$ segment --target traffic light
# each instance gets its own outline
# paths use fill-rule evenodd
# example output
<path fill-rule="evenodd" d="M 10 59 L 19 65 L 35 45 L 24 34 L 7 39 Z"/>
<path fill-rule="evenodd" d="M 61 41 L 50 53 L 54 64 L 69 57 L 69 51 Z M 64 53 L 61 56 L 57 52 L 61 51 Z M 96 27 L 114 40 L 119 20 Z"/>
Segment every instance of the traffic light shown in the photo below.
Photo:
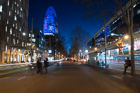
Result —
<path fill-rule="evenodd" d="M 122 47 L 122 43 L 118 43 L 118 46 L 121 47 Z M 119 48 L 119 51 L 122 51 L 122 48 Z"/>

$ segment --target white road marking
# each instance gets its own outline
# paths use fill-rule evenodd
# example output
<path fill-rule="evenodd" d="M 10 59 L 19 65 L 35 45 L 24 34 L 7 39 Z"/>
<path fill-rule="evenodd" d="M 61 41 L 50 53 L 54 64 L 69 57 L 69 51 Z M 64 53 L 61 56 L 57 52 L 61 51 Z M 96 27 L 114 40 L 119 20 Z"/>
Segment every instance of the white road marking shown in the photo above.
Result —
<path fill-rule="evenodd" d="M 114 75 L 112 76 L 115 77 L 119 79 L 123 79 L 121 77 Z"/>
<path fill-rule="evenodd" d="M 0 80 L 0 81 L 4 80 L 9 78 L 10 77 L 6 77 Z"/>
<path fill-rule="evenodd" d="M 18 79 L 19 80 L 20 80 L 24 78 L 25 78 L 25 76 Z"/>

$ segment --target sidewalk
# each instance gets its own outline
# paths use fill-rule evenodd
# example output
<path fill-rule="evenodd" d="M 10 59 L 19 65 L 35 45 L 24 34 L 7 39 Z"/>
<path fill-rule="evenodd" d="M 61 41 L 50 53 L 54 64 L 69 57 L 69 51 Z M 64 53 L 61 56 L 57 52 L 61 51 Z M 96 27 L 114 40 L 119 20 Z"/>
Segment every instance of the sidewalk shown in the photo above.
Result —
<path fill-rule="evenodd" d="M 33 70 L 33 69 L 36 69 L 34 68 L 35 65 L 34 65 L 34 62 L 32 62 L 32 66 L 31 63 L 28 62 L 25 62 L 25 63 L 15 63 L 15 64 L 0 64 L 0 76 L 3 76 L 4 75 L 12 74 L 12 73 L 20 72 L 20 71 L 25 71 L 25 70 Z M 53 62 L 51 62 L 49 63 L 49 66 L 55 64 L 56 63 L 58 63 L 53 61 Z M 42 64 L 44 64 L 42 63 Z M 42 61 L 43 62 L 43 61 Z M 36 63 L 36 62 L 35 62 Z"/>
<path fill-rule="evenodd" d="M 24 66 L 26 67 L 13 68 L 12 69 L 0 70 L 0 76 L 8 75 L 14 73 L 23 71 L 28 70 L 28 66 Z"/>
<path fill-rule="evenodd" d="M 136 72 L 135 75 L 132 75 L 131 72 L 131 68 L 129 66 L 126 72 L 126 74 L 123 74 L 124 68 L 125 67 L 121 64 L 117 64 L 117 67 L 115 63 L 115 65 L 113 64 L 109 64 L 109 67 L 108 68 L 104 68 L 106 67 L 101 65 L 99 66 L 93 66 L 97 68 L 104 69 L 105 71 L 105 69 L 115 73 L 119 73 L 118 72 L 122 74 L 123 75 L 133 76 L 136 77 L 140 78 L 140 73 L 139 75 L 140 71 L 136 70 L 137 74 Z"/>

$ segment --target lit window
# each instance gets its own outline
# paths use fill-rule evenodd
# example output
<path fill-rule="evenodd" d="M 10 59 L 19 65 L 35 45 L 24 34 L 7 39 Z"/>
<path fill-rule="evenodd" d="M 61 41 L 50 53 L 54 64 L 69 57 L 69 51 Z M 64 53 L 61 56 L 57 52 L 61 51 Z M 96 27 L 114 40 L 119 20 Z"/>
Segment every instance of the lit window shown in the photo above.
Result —
<path fill-rule="evenodd" d="M 21 0 L 20 1 L 21 3 Z"/>
<path fill-rule="evenodd" d="M 9 24 L 9 19 L 7 17 L 7 24 Z"/>
<path fill-rule="evenodd" d="M 24 42 L 22 42 L 22 46 L 24 46 Z"/>
<path fill-rule="evenodd" d="M 6 25 L 5 30 L 7 33 L 7 27 Z"/>
<path fill-rule="evenodd" d="M 0 12 L 2 12 L 2 5 L 0 5 Z"/>
<path fill-rule="evenodd" d="M 20 37 L 20 32 L 18 35 L 19 39 Z"/>
<path fill-rule="evenodd" d="M 10 34 L 12 34 L 12 28 L 10 28 Z"/>
<path fill-rule="evenodd" d="M 17 8 L 19 5 L 20 4 L 17 4 Z"/>
<path fill-rule="evenodd" d="M 35 46 L 35 43 L 33 43 L 32 46 Z"/>
<path fill-rule="evenodd" d="M 17 28 L 17 22 L 16 24 L 16 30 Z"/>
<path fill-rule="evenodd" d="M 20 16 L 21 18 L 21 14 L 22 14 L 20 11 Z"/>
<path fill-rule="evenodd" d="M 19 51 L 20 53 L 20 48 Z"/>
<path fill-rule="evenodd" d="M 14 7 L 12 3 L 12 11 Z"/>
<path fill-rule="evenodd" d="M 32 34 L 32 37 L 34 37 L 34 34 Z"/>
<path fill-rule="evenodd" d="M 14 24 L 13 22 L 13 26 L 14 28 Z"/>
<path fill-rule="evenodd" d="M 7 51 L 7 44 L 5 47 L 5 51 Z"/>
<path fill-rule="evenodd" d="M 15 15 L 14 20 L 17 21 L 17 17 Z"/>
<path fill-rule="evenodd" d="M 7 37 L 7 42 L 9 42 L 9 37 Z"/>
<path fill-rule="evenodd" d="M 138 11 L 137 9 L 137 14 L 139 14 L 140 12 L 140 8 Z"/>
<path fill-rule="evenodd" d="M 16 7 L 15 9 L 15 14 L 16 12 Z"/>
<path fill-rule="evenodd" d="M 19 40 L 17 40 L 17 44 L 19 44 Z"/>
<path fill-rule="evenodd" d="M 13 44 L 15 44 L 16 43 L 14 38 L 13 40 Z"/>
<path fill-rule="evenodd" d="M 19 15 L 19 10 L 17 10 L 17 15 Z"/>
<path fill-rule="evenodd" d="M 22 12 L 22 7 L 20 9 Z"/>
<path fill-rule="evenodd" d="M 19 31 L 21 31 L 21 25 L 19 28 Z"/>
<path fill-rule="evenodd" d="M 31 37 L 31 34 L 29 34 L 29 37 Z"/>
<path fill-rule="evenodd" d="M 9 16 L 11 16 L 11 11 L 9 11 Z"/>
<path fill-rule="evenodd" d="M 16 2 L 15 3 L 16 5 Z"/>
<path fill-rule="evenodd" d="M 9 7 L 9 0 L 8 0 L 7 4 Z"/>
<path fill-rule="evenodd" d="M 36 39 L 32 39 L 33 42 L 36 42 Z"/>

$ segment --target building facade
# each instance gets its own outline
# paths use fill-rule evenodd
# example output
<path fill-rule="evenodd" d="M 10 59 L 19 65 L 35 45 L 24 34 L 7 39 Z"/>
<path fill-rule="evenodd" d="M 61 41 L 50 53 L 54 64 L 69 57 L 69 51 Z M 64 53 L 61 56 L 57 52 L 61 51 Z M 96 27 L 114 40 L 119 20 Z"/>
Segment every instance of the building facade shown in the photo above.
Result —
<path fill-rule="evenodd" d="M 4 63 L 17 62 L 27 61 L 27 56 L 24 54 L 27 54 L 28 50 L 26 46 L 27 46 L 27 41 L 28 23 L 28 14 L 29 0 L 0 0 L 0 63 Z"/>
<path fill-rule="evenodd" d="M 44 35 L 42 31 L 39 29 L 34 28 L 32 33 L 31 28 L 29 28 L 28 31 L 28 41 L 27 46 L 31 46 L 32 44 L 32 56 L 33 60 L 37 60 L 38 57 L 42 57 L 43 61 L 44 60 L 43 56 L 46 56 L 47 58 L 46 44 L 46 40 Z M 30 51 L 31 53 L 31 50 Z"/>
<path fill-rule="evenodd" d="M 105 43 L 106 45 L 106 56 L 107 62 L 115 62 L 120 63 L 124 62 L 124 61 L 126 57 L 130 57 L 130 50 L 131 46 L 129 38 L 126 39 L 125 36 L 128 35 L 129 35 L 128 29 L 125 23 L 118 17 L 114 16 L 105 24 L 105 28 L 104 26 L 91 37 L 87 44 L 88 46 L 89 51 L 88 55 L 89 55 L 90 64 L 95 65 L 97 61 L 102 62 L 102 61 L 105 62 Z M 134 0 L 138 2 L 136 2 L 133 7 L 134 11 L 133 18 L 134 30 L 133 28 L 134 41 L 135 59 L 135 64 L 140 64 L 140 57 L 139 59 L 140 53 L 140 0 Z M 128 1 L 127 6 L 128 6 L 126 10 L 126 16 L 129 11 L 130 7 L 129 3 Z"/>

